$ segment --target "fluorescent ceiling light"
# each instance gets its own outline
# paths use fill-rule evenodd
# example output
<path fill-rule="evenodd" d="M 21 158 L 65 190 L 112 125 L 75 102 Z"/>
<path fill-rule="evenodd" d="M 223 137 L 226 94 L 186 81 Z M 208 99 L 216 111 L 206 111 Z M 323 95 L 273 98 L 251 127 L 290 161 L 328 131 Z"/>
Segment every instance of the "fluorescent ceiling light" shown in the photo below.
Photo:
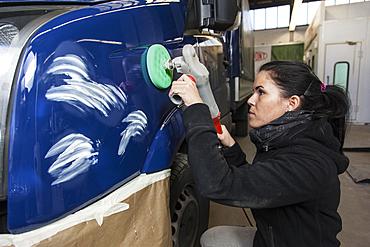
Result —
<path fill-rule="evenodd" d="M 289 26 L 289 31 L 293 31 L 295 30 L 297 19 L 298 21 L 299 10 L 302 4 L 302 1 L 304 0 L 294 0 L 294 3 L 291 18 Z"/>

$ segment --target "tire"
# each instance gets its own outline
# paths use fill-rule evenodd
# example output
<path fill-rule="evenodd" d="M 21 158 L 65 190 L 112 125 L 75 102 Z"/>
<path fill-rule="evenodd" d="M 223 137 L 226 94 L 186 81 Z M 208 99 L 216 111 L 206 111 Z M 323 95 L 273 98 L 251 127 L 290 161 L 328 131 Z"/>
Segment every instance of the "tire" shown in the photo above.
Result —
<path fill-rule="evenodd" d="M 5 200 L 0 200 L 0 234 L 5 234 L 9 233 L 7 229 L 7 201 Z"/>
<path fill-rule="evenodd" d="M 172 171 L 170 183 L 170 205 L 171 221 L 172 239 L 173 247 L 196 247 L 200 246 L 199 241 L 201 234 L 208 228 L 209 208 L 209 200 L 203 197 L 201 197 L 195 186 L 189 165 L 188 166 L 187 155 L 178 153 L 176 156 L 172 166 Z"/>

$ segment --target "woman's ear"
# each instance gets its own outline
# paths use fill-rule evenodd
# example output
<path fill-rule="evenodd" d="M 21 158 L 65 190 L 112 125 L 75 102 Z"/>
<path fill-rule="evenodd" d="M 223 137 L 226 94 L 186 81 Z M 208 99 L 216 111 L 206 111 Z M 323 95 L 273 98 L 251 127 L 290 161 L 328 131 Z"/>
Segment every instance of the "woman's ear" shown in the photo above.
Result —
<path fill-rule="evenodd" d="M 298 109 L 300 107 L 301 103 L 301 98 L 299 96 L 295 95 L 294 95 L 289 98 L 288 107 L 288 111 L 294 111 Z"/>

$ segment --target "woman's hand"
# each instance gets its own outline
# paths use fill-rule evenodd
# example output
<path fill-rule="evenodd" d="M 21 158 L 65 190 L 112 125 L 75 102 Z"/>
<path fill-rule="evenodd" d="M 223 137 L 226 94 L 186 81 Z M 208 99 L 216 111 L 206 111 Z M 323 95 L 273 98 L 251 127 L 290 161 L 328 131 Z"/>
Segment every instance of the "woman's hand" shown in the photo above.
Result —
<path fill-rule="evenodd" d="M 224 125 L 221 125 L 222 130 L 222 134 L 217 134 L 218 138 L 223 146 L 230 147 L 234 145 L 235 143 L 235 141 L 230 134 L 227 129 Z"/>
<path fill-rule="evenodd" d="M 184 73 L 177 81 L 173 81 L 169 94 L 171 96 L 175 94 L 179 95 L 182 99 L 185 105 L 189 106 L 196 103 L 203 103 L 203 102 L 200 96 L 197 88 L 195 83 L 186 75 Z"/>

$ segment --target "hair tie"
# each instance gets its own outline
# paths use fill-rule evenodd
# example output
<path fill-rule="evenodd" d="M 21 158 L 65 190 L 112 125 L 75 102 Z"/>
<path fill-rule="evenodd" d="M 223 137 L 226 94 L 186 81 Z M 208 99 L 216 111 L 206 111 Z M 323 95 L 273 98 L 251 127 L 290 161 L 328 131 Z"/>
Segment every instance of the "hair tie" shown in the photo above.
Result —
<path fill-rule="evenodd" d="M 321 82 L 320 86 L 321 92 L 326 92 L 326 89 L 327 85 L 323 82 Z"/>

